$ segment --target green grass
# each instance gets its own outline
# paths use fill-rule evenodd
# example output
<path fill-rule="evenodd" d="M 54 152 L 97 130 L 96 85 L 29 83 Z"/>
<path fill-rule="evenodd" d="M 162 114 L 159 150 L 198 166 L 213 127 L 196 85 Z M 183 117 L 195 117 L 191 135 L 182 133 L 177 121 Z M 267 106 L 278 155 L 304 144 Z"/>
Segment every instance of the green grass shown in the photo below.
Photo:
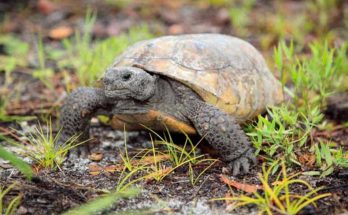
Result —
<path fill-rule="evenodd" d="M 135 0 L 105 0 L 105 2 L 106 4 L 119 9 L 124 9 L 131 5 L 134 1 Z"/>
<path fill-rule="evenodd" d="M 259 115 L 256 124 L 250 125 L 248 134 L 257 150 L 257 154 L 261 151 L 266 155 L 265 159 L 272 163 L 280 157 L 284 157 L 287 165 L 296 164 L 301 165 L 298 161 L 295 151 L 299 149 L 304 148 L 309 140 L 312 129 L 322 120 L 323 116 L 318 109 L 313 109 L 310 117 L 299 113 L 297 111 L 291 110 L 285 105 L 271 108 L 268 111 L 268 116 Z"/>
<path fill-rule="evenodd" d="M 321 177 L 325 177 L 333 173 L 335 168 L 335 167 L 339 167 L 348 168 L 348 152 L 337 146 L 336 144 L 328 142 L 319 142 L 319 144 L 317 144 L 313 145 L 313 147 L 312 151 L 314 151 L 316 162 L 316 167 L 320 170 L 316 171 L 312 171 L 304 174 L 311 175 L 318 175 Z"/>
<path fill-rule="evenodd" d="M 312 138 L 312 132 L 320 127 L 325 122 L 322 112 L 326 106 L 325 101 L 327 97 L 336 92 L 348 89 L 346 83 L 348 72 L 346 71 L 348 58 L 345 54 L 347 51 L 347 42 L 338 48 L 331 48 L 326 41 L 321 43 L 318 41 L 308 45 L 310 52 L 308 56 L 300 57 L 295 53 L 298 48 L 292 43 L 286 46 L 285 42 L 281 42 L 274 52 L 274 61 L 286 93 L 290 96 L 292 101 L 285 104 L 279 107 L 272 107 L 268 109 L 268 115 L 264 116 L 260 115 L 254 124 L 249 125 L 247 129 L 248 133 L 258 152 L 265 155 L 265 159 L 271 163 L 280 157 L 284 157 L 287 166 L 294 164 L 300 165 L 296 152 L 300 151 L 308 153 L 315 154 L 318 160 L 324 160 L 328 169 L 319 166 L 322 177 L 323 176 L 333 172 L 333 163 L 337 166 L 344 166 L 348 161 L 344 156 L 340 156 L 337 153 L 330 157 L 323 143 L 319 145 Z"/>
<path fill-rule="evenodd" d="M 81 85 L 90 86 L 94 84 L 97 79 L 99 79 L 104 72 L 111 64 L 117 56 L 129 46 L 137 41 L 152 38 L 154 35 L 150 32 L 146 25 L 140 25 L 132 28 L 127 32 L 115 37 L 111 37 L 100 41 L 92 42 L 92 36 L 91 31 L 96 19 L 96 13 L 88 12 L 85 19 L 84 30 L 82 35 L 78 32 L 76 32 L 74 38 L 70 39 L 65 39 L 63 42 L 68 57 L 64 56 L 64 59 L 58 59 L 58 66 L 61 68 L 71 68 L 75 71 Z"/>
<path fill-rule="evenodd" d="M 19 158 L 17 156 L 6 150 L 1 146 L 0 147 L 0 158 L 7 160 L 14 166 L 29 180 L 31 180 L 32 176 L 34 175 L 30 165 L 29 166 L 26 162 Z M 0 136 L 0 141 L 5 140 L 7 139 L 1 135 Z"/>
<path fill-rule="evenodd" d="M 125 138 L 125 149 L 120 152 L 123 168 L 123 169 L 117 183 L 116 190 L 123 190 L 141 180 L 154 180 L 159 182 L 179 168 L 185 169 L 192 185 L 195 185 L 208 169 L 209 169 L 216 163 L 217 159 L 204 158 L 204 155 L 197 155 L 197 144 L 193 144 L 189 137 L 185 133 L 186 139 L 182 147 L 178 144 L 174 142 L 169 131 L 168 131 L 162 136 L 151 129 L 147 128 L 151 132 L 150 136 L 152 145 L 151 149 L 143 149 L 131 156 L 127 149 L 127 142 Z M 206 166 L 200 171 L 196 171 L 196 166 Z M 154 140 L 151 134 L 154 134 L 158 140 Z M 161 147 L 159 149 L 155 146 Z"/>
<path fill-rule="evenodd" d="M 46 65 L 46 58 L 47 58 L 42 40 L 41 36 L 40 34 L 38 39 L 37 46 L 37 57 L 39 65 L 38 69 L 33 71 L 32 75 L 33 77 L 38 79 L 43 83 L 44 83 L 46 87 L 52 90 L 53 90 L 53 86 L 51 80 L 54 73 L 54 72 L 51 68 L 47 68 Z"/>
<path fill-rule="evenodd" d="M 304 47 L 308 44 L 308 40 L 328 38 L 332 41 L 338 38 L 339 34 L 340 28 L 335 25 L 339 21 L 343 20 L 342 17 L 335 17 L 340 13 L 344 14 L 343 8 L 341 0 L 322 0 L 304 1 L 299 4 L 295 3 L 289 6 L 287 1 L 274 1 L 268 6 L 261 5 L 253 6 L 257 3 L 253 0 L 242 1 L 234 0 L 223 6 L 229 10 L 231 25 L 234 35 L 245 37 L 245 36 L 258 37 L 261 47 L 266 51 L 273 46 L 273 44 L 283 40 L 289 41 L 292 40 L 299 46 Z M 297 9 L 291 8 L 294 5 Z M 348 22 L 345 22 L 345 28 Z"/>
<path fill-rule="evenodd" d="M 316 25 L 314 29 L 318 35 L 328 31 L 328 26 L 333 23 L 330 23 L 330 20 L 332 20 L 333 15 L 338 13 L 338 10 L 343 10 L 343 5 L 339 4 L 344 2 L 341 0 L 314 0 L 312 1 L 308 1 L 307 4 L 308 10 L 310 14 L 310 15 L 316 19 L 312 21 L 314 22 L 315 20 Z"/>
<path fill-rule="evenodd" d="M 316 206 L 315 202 L 331 195 L 330 193 L 316 194 L 321 188 L 314 189 L 310 184 L 303 180 L 295 178 L 300 174 L 288 175 L 284 162 L 280 163 L 282 164 L 275 163 L 266 169 L 265 165 L 262 166 L 262 175 L 260 172 L 258 176 L 263 188 L 263 192 L 254 192 L 252 196 L 242 194 L 242 195 L 232 197 L 215 199 L 216 200 L 225 200 L 232 201 L 233 209 L 248 205 L 255 205 L 258 209 L 258 214 L 286 214 L 293 215 L 297 214 L 305 207 L 311 205 Z M 306 193 L 302 195 L 297 193 L 291 192 L 292 187 L 296 185 L 305 187 Z M 271 182 L 271 173 L 276 171 L 273 169 L 280 165 L 282 169 L 273 182 Z"/>
<path fill-rule="evenodd" d="M 70 210 L 62 214 L 67 215 L 87 215 L 98 214 L 103 211 L 109 208 L 114 204 L 122 199 L 129 198 L 133 198 L 137 196 L 140 192 L 140 190 L 136 188 L 130 188 L 130 189 L 123 191 L 115 191 L 91 201 L 76 208 Z"/>
<path fill-rule="evenodd" d="M 197 148 L 199 144 L 203 139 L 203 138 L 196 144 L 194 144 L 186 133 L 182 132 L 182 133 L 185 137 L 185 141 L 182 147 L 180 145 L 176 144 L 175 143 L 169 130 L 166 127 L 166 131 L 163 134 L 163 136 L 151 129 L 152 128 L 144 127 L 148 130 L 159 139 L 154 143 L 161 145 L 163 145 L 166 149 L 165 153 L 168 153 L 170 156 L 170 160 L 177 166 L 181 165 L 181 164 L 189 161 L 193 164 L 194 164 L 203 156 L 201 155 L 197 155 Z"/>
<path fill-rule="evenodd" d="M 41 167 L 55 170 L 57 167 L 58 169 L 65 159 L 69 151 L 70 150 L 86 142 L 87 141 L 79 142 L 78 139 L 78 135 L 74 136 L 70 138 L 64 143 L 57 145 L 60 137 L 60 131 L 54 135 L 51 121 L 48 121 L 46 125 L 46 129 L 43 128 L 40 123 L 35 127 L 33 132 L 28 134 L 21 133 L 21 135 L 27 139 L 27 144 L 18 143 L 18 142 L 7 139 L 9 143 L 16 145 L 22 149 L 22 154 L 30 158 L 33 162 Z"/>
<path fill-rule="evenodd" d="M 16 183 L 14 183 L 6 188 L 0 186 L 0 214 L 7 215 L 14 215 L 20 203 L 22 196 L 21 194 L 11 199 L 8 204 L 5 205 L 4 200 L 5 196 L 15 187 L 19 185 Z"/>
<path fill-rule="evenodd" d="M 3 48 L 5 53 L 5 55 L 0 55 L 0 72 L 4 72 L 5 74 L 5 81 L 4 85 L 0 89 L 8 86 L 12 83 L 12 79 L 11 74 L 16 68 L 21 67 L 26 67 L 28 63 L 27 56 L 29 52 L 29 44 L 19 39 L 13 35 L 10 34 L 6 35 L 1 35 L 0 33 L 0 44 Z"/>
<path fill-rule="evenodd" d="M 27 67 L 28 62 L 27 57 L 29 49 L 29 45 L 25 42 L 10 34 L 6 35 L 0 35 L 0 45 L 4 48 L 5 55 L 0 55 L 0 73 L 4 73 L 4 83 L 0 87 L 0 121 L 8 122 L 13 121 L 22 121 L 31 119 L 34 117 L 24 116 L 13 116 L 8 115 L 6 109 L 10 103 L 10 100 L 16 98 L 17 87 L 13 87 L 10 91 L 10 86 L 13 85 L 13 79 L 11 73 L 17 68 Z"/>
<path fill-rule="evenodd" d="M 234 5 L 230 7 L 229 12 L 230 18 L 234 32 L 240 36 L 247 35 L 248 31 L 247 28 L 251 21 L 250 17 L 252 9 L 255 3 L 255 0 L 244 0 L 246 1 L 242 1 L 238 2 L 240 3 L 239 5 L 235 4 Z"/>
<path fill-rule="evenodd" d="M 155 143 L 156 144 L 164 147 L 165 149 L 163 153 L 170 155 L 170 160 L 173 166 L 173 170 L 180 167 L 188 166 L 188 173 L 190 180 L 191 184 L 194 185 L 198 182 L 199 178 L 210 168 L 214 165 L 217 160 L 216 159 L 204 158 L 204 155 L 197 154 L 197 148 L 200 143 L 203 139 L 203 136 L 198 143 L 194 144 L 188 135 L 184 132 L 181 133 L 185 136 L 185 140 L 183 146 L 181 146 L 182 144 L 175 143 L 170 132 L 167 127 L 162 136 L 150 128 L 146 128 L 158 139 Z M 194 167 L 201 164 L 208 164 L 200 173 L 195 173 Z M 153 140 L 151 144 L 154 144 Z M 152 153 L 155 155 L 155 152 Z"/>

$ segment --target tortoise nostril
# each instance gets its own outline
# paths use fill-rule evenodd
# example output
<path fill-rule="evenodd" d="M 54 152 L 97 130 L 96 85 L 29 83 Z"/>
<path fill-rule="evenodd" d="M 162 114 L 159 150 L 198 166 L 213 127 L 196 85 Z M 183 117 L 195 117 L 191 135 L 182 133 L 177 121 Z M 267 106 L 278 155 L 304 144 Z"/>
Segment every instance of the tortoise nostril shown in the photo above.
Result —
<path fill-rule="evenodd" d="M 104 84 L 108 85 L 111 84 L 112 81 L 110 79 L 106 78 L 104 78 Z"/>
<path fill-rule="evenodd" d="M 131 79 L 131 74 L 129 73 L 124 74 L 122 75 L 122 79 L 123 81 L 127 81 Z"/>

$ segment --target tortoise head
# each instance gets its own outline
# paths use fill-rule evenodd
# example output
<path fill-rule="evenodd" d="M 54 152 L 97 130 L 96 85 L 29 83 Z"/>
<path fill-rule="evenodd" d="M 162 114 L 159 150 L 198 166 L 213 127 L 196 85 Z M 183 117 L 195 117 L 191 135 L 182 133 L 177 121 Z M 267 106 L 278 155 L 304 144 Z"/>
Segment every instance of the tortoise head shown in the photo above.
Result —
<path fill-rule="evenodd" d="M 106 72 L 103 80 L 104 84 L 104 88 L 106 97 L 114 99 L 134 99 L 140 101 L 144 101 L 148 99 L 154 95 L 156 86 L 156 82 L 157 76 L 149 74 L 149 73 L 142 69 L 134 67 L 110 67 Z"/>

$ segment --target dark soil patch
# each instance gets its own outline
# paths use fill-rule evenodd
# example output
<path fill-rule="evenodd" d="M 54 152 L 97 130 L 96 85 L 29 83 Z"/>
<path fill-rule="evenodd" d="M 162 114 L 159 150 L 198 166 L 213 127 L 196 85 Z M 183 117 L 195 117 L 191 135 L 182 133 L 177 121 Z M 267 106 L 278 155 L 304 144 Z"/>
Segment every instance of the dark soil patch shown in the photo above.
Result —
<path fill-rule="evenodd" d="M 41 170 L 31 183 L 23 179 L 17 171 L 4 162 L 0 161 L 0 186 L 7 186 L 17 181 L 19 185 L 6 196 L 6 201 L 19 194 L 23 195 L 20 207 L 16 214 L 57 214 L 87 202 L 103 194 L 103 189 L 111 190 L 116 188 L 121 172 L 112 173 L 104 171 L 97 175 L 91 175 L 88 168 L 93 161 L 72 156 L 64 164 L 61 171 L 53 171 Z M 142 1 L 123 8 L 119 6 L 115 7 L 101 3 L 90 4 L 91 9 L 98 9 L 97 19 L 93 31 L 93 39 L 97 40 L 118 35 L 126 31 L 131 27 L 143 23 L 147 23 L 151 31 L 160 34 L 200 33 L 204 32 L 234 34 L 237 30 L 231 24 L 228 9 L 221 7 L 209 7 L 205 4 L 197 5 L 184 4 L 179 1 L 154 1 Z M 190 182 L 187 168 L 178 169 L 161 181 L 152 180 L 142 181 L 137 184 L 143 188 L 143 192 L 137 198 L 119 201 L 109 211 L 122 211 L 128 209 L 148 208 L 156 206 L 158 214 L 176 213 L 181 214 L 228 214 L 225 201 L 209 201 L 213 198 L 224 197 L 231 189 L 219 180 L 225 164 L 218 162 L 203 175 L 194 186 Z M 49 31 L 57 26 L 64 25 L 69 26 L 79 31 L 83 31 L 83 20 L 87 5 L 85 0 L 71 1 L 64 0 L 58 5 L 46 0 L 35 1 L 0 1 L 0 19 L 5 21 L 0 27 L 0 33 L 11 33 L 36 47 L 38 33 L 42 35 L 44 43 L 59 47 L 61 43 L 49 37 Z M 38 66 L 36 50 L 32 49 L 27 67 L 16 69 L 12 74 L 15 83 L 9 87 L 10 92 L 19 85 L 18 94 L 14 95 L 7 110 L 10 115 L 36 115 L 40 117 L 46 114 L 57 115 L 55 108 L 59 105 L 65 95 L 61 71 L 55 71 L 54 77 L 53 90 L 48 90 L 39 80 L 32 78 L 31 71 Z M 346 170 L 338 170 L 332 175 L 325 178 L 302 176 L 314 187 L 326 187 L 320 192 L 331 192 L 331 196 L 318 201 L 317 207 L 309 206 L 300 214 L 338 214 L 347 212 L 348 204 L 348 174 Z M 113 131 L 108 127 L 97 123 L 93 125 L 91 133 L 100 143 L 91 147 L 91 152 L 101 152 L 104 158 L 97 164 L 104 167 L 120 163 L 119 148 L 124 149 L 123 132 Z M 329 131 L 315 131 L 314 138 L 331 139 L 347 149 L 348 129 L 341 124 L 347 121 L 347 94 L 341 94 L 330 98 L 326 115 L 327 119 L 335 120 L 336 127 Z M 147 148 L 151 146 L 147 132 L 129 132 L 127 141 L 129 153 L 134 154 L 138 148 Z M 244 37 L 257 47 L 263 45 L 258 36 L 267 31 L 266 27 L 258 29 L 250 23 L 251 33 Z M 243 183 L 258 184 L 257 173 L 261 171 L 261 164 L 257 164 L 249 174 L 233 179 Z M 267 12 L 275 12 L 275 2 L 259 0 L 254 13 L 263 14 Z M 303 1 L 295 1 L 287 0 L 283 6 L 293 12 L 302 7 Z M 256 213 L 256 207 L 245 207 L 233 212 L 239 214 Z M 1 122 L 0 127 L 22 129 L 18 124 Z M 344 18 L 340 18 L 331 27 L 342 29 Z M 303 187 L 295 186 L 293 190 L 298 193 L 304 193 Z M 343 38 L 338 38 L 337 43 L 345 39 L 345 29 L 339 31 Z M 4 74 L 0 72 L 0 89 L 4 84 Z M 205 166 L 195 166 L 194 171 L 199 173 Z M 56 70 L 55 62 L 48 62 L 50 67 Z M 7 54 L 0 43 L 0 54 Z M 308 42 L 315 36 L 309 35 L 304 39 Z M 269 44 L 275 44 L 278 40 L 270 38 Z M 231 188 L 235 194 L 242 191 Z M 263 54 L 267 55 L 274 49 L 270 49 Z M 346 8 L 348 4 L 342 3 L 342 7 Z M 4 141 L 0 143 L 9 147 Z"/>
<path fill-rule="evenodd" d="M 0 172 L 1 185 L 8 185 L 16 181 L 20 184 L 6 198 L 22 193 L 23 197 L 20 210 L 25 214 L 56 214 L 86 202 L 102 194 L 103 189 L 112 190 L 116 188 L 120 172 L 111 173 L 105 171 L 95 176 L 89 173 L 88 167 L 93 161 L 73 156 L 63 164 L 62 171 L 40 171 L 36 178 L 30 183 L 18 175 L 17 171 L 11 168 Z M 220 214 L 227 213 L 224 201 L 209 201 L 214 198 L 223 197 L 229 192 L 229 187 L 220 180 L 220 174 L 222 174 L 223 163 L 217 163 L 202 176 L 194 186 L 190 182 L 187 168 L 178 169 L 161 181 L 149 180 L 138 183 L 143 189 L 141 195 L 133 199 L 122 201 L 114 205 L 110 211 L 122 211 L 128 209 L 150 208 L 156 206 L 161 213 L 165 214 L 169 211 L 186 214 L 190 211 L 194 214 Z M 344 212 L 348 206 L 348 202 L 346 196 L 348 192 L 348 176 L 343 170 L 329 177 L 323 178 L 305 176 L 301 178 L 309 182 L 314 187 L 326 187 L 321 192 L 329 192 L 333 195 L 319 201 L 316 207 L 309 206 L 301 214 L 336 214 Z M 118 152 L 118 147 L 122 147 L 123 141 L 123 132 L 115 132 L 109 129 L 101 127 L 94 127 L 91 132 L 96 134 L 102 143 L 94 146 L 93 152 L 99 151 L 104 155 L 104 159 L 97 164 L 105 167 L 121 162 Z M 137 132 L 131 132 L 129 136 L 129 153 L 133 154 L 138 146 L 144 146 L 146 140 L 143 134 L 139 136 Z M 240 182 L 254 184 L 260 183 L 256 176 L 260 169 L 260 164 L 252 169 L 251 173 L 234 179 Z M 237 209 L 238 214 L 247 214 L 255 212 L 255 208 L 247 208 Z M 303 187 L 295 186 L 291 188 L 295 193 L 304 193 Z M 201 172 L 203 167 L 196 166 L 194 171 Z M 236 193 L 241 193 L 241 190 L 231 189 Z M 142 173 L 135 177 L 140 177 Z"/>

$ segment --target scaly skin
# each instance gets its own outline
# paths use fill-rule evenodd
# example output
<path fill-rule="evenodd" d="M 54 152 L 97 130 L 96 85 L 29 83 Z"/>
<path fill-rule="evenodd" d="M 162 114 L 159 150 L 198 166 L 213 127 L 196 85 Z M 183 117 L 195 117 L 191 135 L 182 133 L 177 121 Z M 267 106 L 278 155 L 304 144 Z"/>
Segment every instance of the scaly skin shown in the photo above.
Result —
<path fill-rule="evenodd" d="M 198 133 L 206 139 L 210 145 L 218 151 L 222 160 L 226 162 L 233 171 L 233 175 L 237 175 L 242 172 L 246 173 L 249 171 L 250 161 L 256 164 L 256 158 L 254 154 L 254 150 L 249 140 L 237 122 L 229 115 L 215 107 L 201 100 L 192 90 L 178 82 L 173 81 L 172 84 L 175 86 L 178 97 L 180 97 L 185 108 L 183 110 L 186 117 L 192 122 Z"/>
<path fill-rule="evenodd" d="M 70 138 L 75 135 L 79 135 L 79 141 L 83 141 L 89 139 L 89 133 L 90 121 L 93 116 L 99 111 L 104 108 L 107 109 L 108 103 L 103 90 L 101 89 L 83 87 L 77 89 L 68 96 L 65 100 L 63 105 L 61 109 L 60 125 L 62 126 L 62 131 L 60 139 L 59 144 L 63 144 Z"/>

